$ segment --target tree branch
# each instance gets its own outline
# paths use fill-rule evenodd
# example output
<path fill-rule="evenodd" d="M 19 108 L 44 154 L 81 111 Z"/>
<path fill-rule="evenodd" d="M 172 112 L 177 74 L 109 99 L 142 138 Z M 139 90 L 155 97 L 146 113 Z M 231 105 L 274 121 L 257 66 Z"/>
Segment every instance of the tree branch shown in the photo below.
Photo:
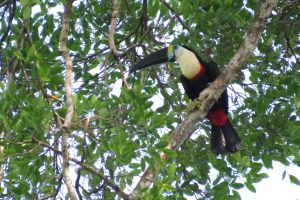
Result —
<path fill-rule="evenodd" d="M 1 183 L 4 177 L 4 164 L 1 164 L 0 167 L 0 181 Z M 0 134 L 0 142 L 1 144 L 4 143 L 5 133 L 3 130 Z M 0 158 L 3 158 L 4 156 L 4 146 L 0 146 Z"/>
<path fill-rule="evenodd" d="M 17 46 L 17 50 L 19 50 L 23 48 L 24 41 L 25 37 L 25 34 L 28 32 L 29 22 L 30 21 L 29 18 L 24 18 L 23 21 L 22 27 L 19 36 Z M 20 61 L 19 60 L 15 55 L 10 62 L 9 64 L 9 68 L 6 70 L 4 71 L 7 73 L 8 77 L 8 83 L 10 83 L 13 79 L 15 71 Z"/>
<path fill-rule="evenodd" d="M 3 31 L 3 33 L 0 39 L 0 47 L 7 37 L 9 32 L 11 31 L 13 19 L 15 15 L 16 6 L 16 2 L 15 0 L 13 1 L 7 0 L 0 4 L 0 8 L 5 5 L 6 7 L 7 8 L 3 11 L 5 12 L 8 7 L 9 11 L 9 14 L 7 27 L 5 31 Z"/>
<path fill-rule="evenodd" d="M 62 28 L 60 36 L 60 50 L 62 54 L 64 61 L 66 65 L 65 84 L 66 100 L 67 112 L 64 123 L 63 128 L 64 126 L 63 133 L 62 141 L 63 163 L 63 174 L 66 185 L 70 196 L 72 200 L 77 200 L 77 197 L 74 188 L 73 188 L 69 170 L 70 169 L 69 158 L 68 142 L 69 134 L 71 131 L 71 124 L 74 111 L 74 106 L 72 92 L 72 83 L 73 65 L 67 46 L 67 41 L 69 29 L 70 17 L 72 6 L 73 0 L 67 0 L 64 9 L 64 13 L 62 21 Z"/>
<path fill-rule="evenodd" d="M 281 9 L 280 14 L 279 21 L 280 19 L 280 25 L 282 28 L 284 35 L 287 47 L 287 52 L 290 48 L 291 53 L 299 67 L 300 67 L 300 61 L 297 56 L 297 54 L 294 50 L 294 48 L 293 48 L 289 37 L 288 32 L 285 26 L 286 26 L 286 19 L 289 15 L 292 10 L 298 7 L 300 3 L 300 0 L 296 0 L 289 2 L 286 6 Z"/>
<path fill-rule="evenodd" d="M 126 49 L 127 50 L 120 51 L 116 48 L 116 44 L 114 40 L 114 36 L 116 27 L 117 19 L 119 15 L 120 11 L 120 6 L 118 0 L 113 0 L 113 10 L 111 19 L 111 23 L 109 29 L 108 37 L 109 41 L 109 45 L 111 53 L 116 57 L 121 57 L 125 55 L 134 48 L 138 46 L 140 45 L 138 44 L 134 44 Z M 137 25 L 136 28 L 136 30 L 132 31 L 129 35 L 122 39 L 121 41 L 117 42 L 117 44 L 121 42 L 123 39 L 123 41 L 136 31 L 138 29 L 139 25 Z"/>
<path fill-rule="evenodd" d="M 62 24 L 62 28 L 60 36 L 60 50 L 62 54 L 64 61 L 66 65 L 65 84 L 67 112 L 64 123 L 64 128 L 69 132 L 71 128 L 71 123 L 73 115 L 74 109 L 74 107 L 72 95 L 72 79 L 73 67 L 73 63 L 70 56 L 67 45 L 67 39 L 69 30 L 69 26 L 71 10 L 73 0 L 68 0 L 65 6 L 63 19 Z"/>
<path fill-rule="evenodd" d="M 75 158 L 69 157 L 69 160 L 75 163 L 84 169 L 100 177 L 105 183 L 106 184 L 112 188 L 118 195 L 124 199 L 128 199 L 128 195 L 123 191 L 120 188 L 113 180 L 111 180 L 106 176 L 99 170 L 92 166 L 86 164 L 80 161 Z M 63 156 L 64 152 L 58 150 L 48 144 L 41 141 L 33 137 L 32 140 L 32 142 L 37 144 L 43 147 L 45 147 L 49 149 L 59 155 Z"/>
<path fill-rule="evenodd" d="M 118 0 L 113 0 L 113 10 L 111 19 L 111 23 L 109 28 L 109 32 L 108 36 L 110 49 L 114 56 L 119 57 L 123 55 L 123 53 L 118 50 L 117 49 L 115 44 L 114 37 L 116 26 L 117 19 L 119 15 L 120 10 L 120 6 L 118 2 Z"/>
<path fill-rule="evenodd" d="M 174 9 L 164 0 L 162 0 L 162 3 L 170 10 L 172 14 L 174 14 L 176 18 L 182 26 L 182 27 L 188 31 L 190 31 L 189 27 L 186 25 L 180 17 L 180 15 L 174 10 L 176 9 Z"/>
<path fill-rule="evenodd" d="M 178 126 L 171 136 L 169 142 L 168 148 L 173 150 L 177 150 L 182 144 L 190 135 L 192 130 L 195 125 L 199 120 L 203 120 L 206 116 L 209 110 L 216 101 L 220 96 L 227 86 L 234 78 L 235 74 L 240 71 L 242 65 L 248 57 L 254 50 L 261 36 L 265 26 L 267 18 L 271 13 L 277 4 L 277 0 L 266 0 L 261 3 L 259 10 L 256 15 L 248 31 L 247 35 L 244 39 L 239 48 L 235 54 L 230 61 L 226 70 L 207 88 L 200 93 L 199 101 L 203 102 L 201 108 L 190 113 L 184 121 L 178 125 Z M 130 199 L 137 199 L 143 197 L 143 195 L 138 193 L 140 190 L 151 186 L 159 170 L 160 166 L 157 167 L 158 170 L 155 172 L 149 167 L 147 168 L 139 182 L 133 191 L 130 195 Z M 161 152 L 161 159 L 167 159 L 167 155 Z"/>

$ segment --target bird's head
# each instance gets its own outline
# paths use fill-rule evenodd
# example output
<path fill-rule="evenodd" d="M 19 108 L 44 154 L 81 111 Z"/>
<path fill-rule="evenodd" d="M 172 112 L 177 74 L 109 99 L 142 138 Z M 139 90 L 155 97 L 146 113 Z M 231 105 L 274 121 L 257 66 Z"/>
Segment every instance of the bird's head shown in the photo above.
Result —
<path fill-rule="evenodd" d="M 188 78 L 191 78 L 196 75 L 199 71 L 201 66 L 199 61 L 196 55 L 193 50 L 185 46 L 177 45 L 171 45 L 158 51 L 152 54 L 151 54 L 142 60 L 137 63 L 133 68 L 131 68 L 129 72 L 132 73 L 143 68 L 157 64 L 176 61 L 179 63 L 183 75 Z"/>

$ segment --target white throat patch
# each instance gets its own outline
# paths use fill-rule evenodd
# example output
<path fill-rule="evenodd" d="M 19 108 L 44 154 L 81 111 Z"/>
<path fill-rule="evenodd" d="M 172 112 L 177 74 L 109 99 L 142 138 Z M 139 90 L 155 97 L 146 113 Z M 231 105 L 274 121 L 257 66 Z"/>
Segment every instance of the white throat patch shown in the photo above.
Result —
<path fill-rule="evenodd" d="M 179 48 L 174 51 L 176 60 L 179 64 L 181 69 L 182 74 L 187 78 L 190 79 L 196 76 L 199 72 L 201 67 L 199 62 L 195 54 L 191 51 L 180 46 Z"/>

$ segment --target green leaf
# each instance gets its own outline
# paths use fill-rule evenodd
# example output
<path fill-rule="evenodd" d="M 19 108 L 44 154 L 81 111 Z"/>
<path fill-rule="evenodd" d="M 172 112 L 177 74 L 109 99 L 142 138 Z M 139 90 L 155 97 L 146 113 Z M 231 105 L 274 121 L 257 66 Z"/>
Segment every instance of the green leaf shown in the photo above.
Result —
<path fill-rule="evenodd" d="M 140 167 L 140 164 L 138 163 L 131 163 L 130 166 L 132 168 L 136 168 Z"/>
<path fill-rule="evenodd" d="M 176 188 L 169 184 L 163 184 L 162 188 L 163 190 L 172 191 L 176 191 Z"/>
<path fill-rule="evenodd" d="M 162 150 L 167 156 L 172 157 L 176 157 L 177 155 L 178 154 L 174 151 L 170 149 L 162 149 Z"/>
<path fill-rule="evenodd" d="M 27 54 L 26 61 L 27 61 L 31 58 L 34 53 L 36 49 L 35 50 L 35 45 L 34 44 L 28 49 Z"/>
<path fill-rule="evenodd" d="M 272 169 L 272 159 L 271 155 L 263 154 L 262 155 L 262 160 L 264 164 L 265 167 L 270 169 L 271 167 Z"/>
<path fill-rule="evenodd" d="M 23 55 L 20 51 L 14 51 L 14 54 L 18 59 L 25 60 L 24 56 Z"/>
<path fill-rule="evenodd" d="M 246 92 L 250 94 L 250 96 L 257 96 L 257 92 L 252 88 L 248 87 L 244 89 Z"/>
<path fill-rule="evenodd" d="M 241 200 L 241 197 L 239 193 L 237 192 L 239 191 L 234 190 L 232 192 L 233 194 L 233 198 L 231 199 L 240 200 Z"/>
<path fill-rule="evenodd" d="M 267 173 L 261 173 L 257 174 L 258 177 L 263 179 L 264 178 L 268 178 L 269 177 Z"/>
<path fill-rule="evenodd" d="M 287 173 L 285 169 L 282 174 L 282 180 L 284 180 L 286 176 Z"/>
<path fill-rule="evenodd" d="M 152 4 L 148 4 L 149 8 L 148 9 L 148 15 L 152 17 L 158 16 L 157 15 L 157 13 L 160 7 L 159 4 L 161 2 L 157 1 L 151 1 Z"/>
<path fill-rule="evenodd" d="M 293 175 L 289 175 L 290 181 L 295 184 L 298 185 L 300 185 L 300 182 L 298 178 Z"/>
<path fill-rule="evenodd" d="M 146 161 L 150 166 L 153 171 L 156 171 L 157 168 L 155 163 L 153 159 L 146 156 L 146 157 L 143 158 L 146 160 Z"/>
<path fill-rule="evenodd" d="M 213 189 L 215 194 L 215 196 L 227 196 L 227 195 L 229 192 L 228 183 L 224 181 L 214 187 Z"/>
<path fill-rule="evenodd" d="M 240 189 L 244 187 L 245 185 L 241 183 L 235 183 L 231 184 L 232 187 L 236 189 Z"/>
<path fill-rule="evenodd" d="M 39 0 L 31 0 L 32 3 L 36 4 L 40 4 L 42 2 Z"/>
<path fill-rule="evenodd" d="M 24 8 L 23 13 L 23 18 L 26 19 L 30 18 L 31 14 L 31 7 L 28 5 L 27 4 Z"/>
<path fill-rule="evenodd" d="M 20 0 L 21 5 L 24 6 L 28 5 L 29 4 L 31 0 Z"/>
<path fill-rule="evenodd" d="M 176 170 L 176 163 L 173 161 L 170 166 L 168 170 L 168 177 L 169 181 L 172 181 L 174 179 Z"/>
<path fill-rule="evenodd" d="M 251 181 L 247 181 L 245 184 L 245 185 L 250 191 L 255 193 L 256 191 L 256 189 L 253 185 Z"/>
<path fill-rule="evenodd" d="M 143 170 L 144 171 L 146 166 L 146 162 L 145 158 L 142 158 L 141 163 L 141 170 Z"/>
<path fill-rule="evenodd" d="M 164 148 L 168 145 L 169 141 L 169 137 L 166 133 L 162 138 L 161 136 L 161 139 L 158 144 L 155 145 L 156 147 L 160 149 Z"/>
<path fill-rule="evenodd" d="M 81 48 L 81 44 L 80 40 L 70 40 L 69 43 L 68 48 L 71 50 L 77 51 Z"/>
<path fill-rule="evenodd" d="M 97 96 L 96 95 L 92 95 L 91 100 L 91 104 L 94 105 L 98 100 Z"/>
<path fill-rule="evenodd" d="M 232 6 L 233 0 L 225 0 L 224 3 L 226 6 Z"/>
<path fill-rule="evenodd" d="M 126 184 L 125 179 L 122 178 L 120 182 L 120 188 L 123 190 L 126 186 Z"/>

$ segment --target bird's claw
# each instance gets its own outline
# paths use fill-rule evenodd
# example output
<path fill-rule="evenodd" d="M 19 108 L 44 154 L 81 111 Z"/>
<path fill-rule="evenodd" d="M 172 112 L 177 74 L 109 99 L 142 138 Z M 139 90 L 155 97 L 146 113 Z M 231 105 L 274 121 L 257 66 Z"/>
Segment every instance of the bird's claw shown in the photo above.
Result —
<path fill-rule="evenodd" d="M 186 111 L 189 113 L 195 110 L 196 109 L 200 108 L 202 106 L 202 102 L 201 102 L 197 100 L 193 101 L 191 101 L 187 104 Z"/>

